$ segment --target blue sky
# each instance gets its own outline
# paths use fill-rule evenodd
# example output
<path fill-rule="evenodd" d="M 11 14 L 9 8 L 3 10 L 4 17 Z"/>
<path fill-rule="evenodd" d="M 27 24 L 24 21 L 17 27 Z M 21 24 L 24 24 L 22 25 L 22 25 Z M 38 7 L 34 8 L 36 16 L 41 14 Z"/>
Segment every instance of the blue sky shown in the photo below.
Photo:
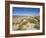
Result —
<path fill-rule="evenodd" d="M 13 7 L 13 11 L 12 9 L 13 13 L 13 16 L 39 16 L 40 14 L 40 8 L 30 8 L 18 7 Z"/>

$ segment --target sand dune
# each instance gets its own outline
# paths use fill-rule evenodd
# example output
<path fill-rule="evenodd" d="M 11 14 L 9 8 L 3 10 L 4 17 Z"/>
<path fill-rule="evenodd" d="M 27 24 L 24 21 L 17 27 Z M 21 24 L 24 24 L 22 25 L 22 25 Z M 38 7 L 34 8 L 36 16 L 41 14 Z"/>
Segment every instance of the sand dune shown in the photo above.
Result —
<path fill-rule="evenodd" d="M 13 30 L 39 30 L 40 28 L 40 17 L 38 16 L 13 16 Z"/>

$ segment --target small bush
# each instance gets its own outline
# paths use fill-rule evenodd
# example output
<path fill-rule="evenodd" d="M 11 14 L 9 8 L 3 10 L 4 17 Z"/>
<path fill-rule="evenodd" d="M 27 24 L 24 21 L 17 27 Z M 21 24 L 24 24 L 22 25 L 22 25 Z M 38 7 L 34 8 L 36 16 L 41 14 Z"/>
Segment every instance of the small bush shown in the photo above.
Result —
<path fill-rule="evenodd" d="M 34 27 L 34 28 L 39 29 L 40 29 L 40 25 L 38 24 L 37 23 Z"/>

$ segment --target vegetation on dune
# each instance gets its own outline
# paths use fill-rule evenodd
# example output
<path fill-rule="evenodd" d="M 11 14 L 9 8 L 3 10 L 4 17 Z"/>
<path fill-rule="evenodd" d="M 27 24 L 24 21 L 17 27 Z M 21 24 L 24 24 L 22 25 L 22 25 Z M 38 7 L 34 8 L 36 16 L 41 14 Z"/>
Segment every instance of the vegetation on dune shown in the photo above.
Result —
<path fill-rule="evenodd" d="M 38 24 L 37 24 L 33 27 L 39 30 L 40 29 L 40 25 Z"/>
<path fill-rule="evenodd" d="M 25 22 L 21 22 L 19 25 L 19 29 L 17 30 L 22 30 L 23 25 L 26 25 L 27 23 L 27 21 L 23 21 Z M 23 28 L 23 30 L 24 30 L 24 29 Z"/>
<path fill-rule="evenodd" d="M 19 24 L 19 28 L 15 30 L 27 30 L 22 28 L 24 27 L 22 26 L 27 26 L 25 28 L 28 26 L 26 25 L 29 21 L 30 25 L 31 23 L 35 24 L 33 27 L 38 30 L 40 29 L 40 16 L 33 17 L 29 16 L 31 18 L 27 18 L 25 15 L 25 18 L 21 17 L 24 19 L 19 18 L 21 19 L 17 18 L 20 20 L 22 20 L 18 23 L 18 22 L 12 24 L 14 25 L 15 24 L 16 27 L 17 25 L 18 24 Z M 28 29 L 30 26 L 29 24 L 29 26 Z M 15 20 L 17 21 L 17 19 Z"/>

